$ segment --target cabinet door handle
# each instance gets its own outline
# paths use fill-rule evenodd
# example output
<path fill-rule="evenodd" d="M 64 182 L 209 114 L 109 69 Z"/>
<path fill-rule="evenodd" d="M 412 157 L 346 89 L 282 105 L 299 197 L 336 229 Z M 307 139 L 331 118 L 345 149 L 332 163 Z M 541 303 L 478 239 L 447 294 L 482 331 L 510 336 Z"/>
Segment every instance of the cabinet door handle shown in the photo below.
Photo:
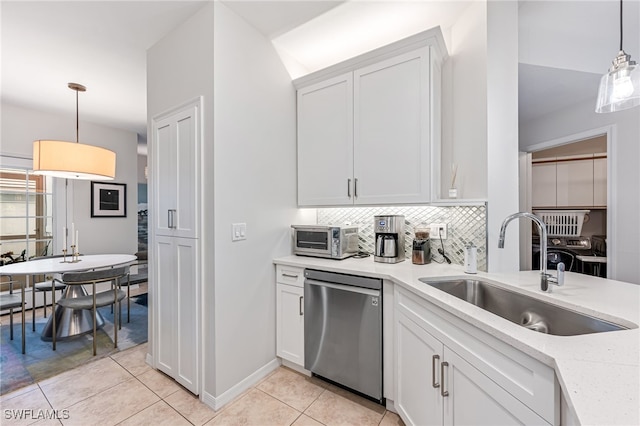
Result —
<path fill-rule="evenodd" d="M 168 212 L 168 226 L 170 229 L 174 229 L 176 228 L 175 223 L 175 215 L 177 212 L 177 210 L 173 209 L 169 209 Z"/>
<path fill-rule="evenodd" d="M 348 178 L 347 191 L 348 198 L 351 198 L 351 178 Z"/>
<path fill-rule="evenodd" d="M 284 277 L 293 278 L 297 279 L 298 277 L 298 275 L 294 275 L 285 273 L 282 273 L 283 278 Z"/>
<path fill-rule="evenodd" d="M 440 359 L 439 355 L 433 355 L 432 360 L 432 384 L 433 388 L 437 388 L 440 387 L 440 384 L 436 382 L 436 378 L 437 374 L 436 369 L 437 369 L 436 364 L 438 359 L 439 360 Z"/>
<path fill-rule="evenodd" d="M 357 198 L 358 196 L 357 188 L 358 180 L 356 177 L 354 180 L 354 197 Z"/>
<path fill-rule="evenodd" d="M 303 316 L 302 305 L 303 307 L 303 296 L 299 296 L 299 315 L 302 316 Z"/>
<path fill-rule="evenodd" d="M 449 392 L 445 390 L 445 367 L 449 366 L 448 362 L 445 361 L 441 363 L 441 376 L 440 380 L 442 385 L 441 390 L 441 397 L 445 397 L 449 396 Z"/>
<path fill-rule="evenodd" d="M 171 229 L 173 227 L 172 222 L 172 210 L 170 209 L 166 212 L 168 212 L 167 223 L 168 224 L 168 228 Z"/>

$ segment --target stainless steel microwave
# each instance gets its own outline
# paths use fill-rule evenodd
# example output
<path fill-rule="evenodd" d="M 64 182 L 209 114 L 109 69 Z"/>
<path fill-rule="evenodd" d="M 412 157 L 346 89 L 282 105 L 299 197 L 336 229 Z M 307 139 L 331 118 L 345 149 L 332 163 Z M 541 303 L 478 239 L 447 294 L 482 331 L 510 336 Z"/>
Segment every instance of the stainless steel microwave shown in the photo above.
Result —
<path fill-rule="evenodd" d="M 358 227 L 347 227 L 314 225 L 292 225 L 293 231 L 293 253 L 297 255 L 319 257 L 335 259 L 343 259 L 357 254 L 359 250 L 358 231 Z"/>

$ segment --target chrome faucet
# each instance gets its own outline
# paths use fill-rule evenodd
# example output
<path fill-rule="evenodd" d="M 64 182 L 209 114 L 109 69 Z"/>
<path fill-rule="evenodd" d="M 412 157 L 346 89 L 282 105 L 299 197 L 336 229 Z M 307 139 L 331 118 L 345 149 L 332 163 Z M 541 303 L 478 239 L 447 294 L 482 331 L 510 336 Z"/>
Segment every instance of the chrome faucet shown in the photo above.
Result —
<path fill-rule="evenodd" d="M 564 284 L 564 279 L 565 265 L 562 263 L 558 263 L 557 268 L 557 278 L 547 273 L 547 230 L 546 225 L 539 217 L 527 212 L 519 212 L 510 215 L 503 220 L 499 236 L 498 248 L 504 248 L 505 232 L 508 224 L 514 219 L 524 217 L 531 219 L 537 226 L 540 234 L 540 260 L 541 276 L 540 287 L 542 291 L 551 293 L 551 288 L 549 284 L 561 286 Z"/>

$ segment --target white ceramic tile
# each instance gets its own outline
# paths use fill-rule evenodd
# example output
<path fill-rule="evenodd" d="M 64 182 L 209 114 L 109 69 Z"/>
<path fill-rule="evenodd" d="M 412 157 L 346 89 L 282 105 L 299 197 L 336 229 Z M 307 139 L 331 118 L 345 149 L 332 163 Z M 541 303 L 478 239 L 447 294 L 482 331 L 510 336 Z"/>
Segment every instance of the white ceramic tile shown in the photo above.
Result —
<path fill-rule="evenodd" d="M 303 375 L 286 368 L 281 367 L 272 375 L 266 380 L 260 383 L 257 388 L 266 393 L 300 411 L 304 411 L 323 392 L 324 388 L 315 383 L 315 379 Z"/>
<path fill-rule="evenodd" d="M 170 377 L 156 370 L 151 369 L 137 376 L 138 381 L 139 380 L 155 393 L 162 398 L 166 397 L 183 388 L 174 380 Z"/>
<path fill-rule="evenodd" d="M 92 396 L 69 407 L 69 419 L 62 421 L 64 425 L 78 425 L 82 426 L 95 424 L 96 425 L 114 425 L 132 416 L 159 401 L 159 397 L 134 378 L 129 379 L 131 380 L 126 381 Z"/>
<path fill-rule="evenodd" d="M 40 387 L 54 408 L 59 409 L 66 408 L 76 403 L 132 378 L 131 374 L 112 359 L 107 357 L 84 365 L 46 380 L 40 383 Z"/>
<path fill-rule="evenodd" d="M 291 425 L 300 415 L 300 413 L 287 405 L 268 395 L 257 389 L 254 389 L 243 396 L 226 407 L 214 418 L 206 425 L 269 425 L 276 426 L 280 425 L 285 426 Z"/>
<path fill-rule="evenodd" d="M 201 425 L 209 421 L 217 415 L 215 411 L 205 404 L 200 401 L 197 396 L 194 395 L 182 388 L 181 388 L 164 399 L 166 403 L 187 419 L 194 425 Z"/>
<path fill-rule="evenodd" d="M 192 424 L 164 401 L 159 401 L 152 405 L 123 421 L 120 426 L 188 426 Z"/>

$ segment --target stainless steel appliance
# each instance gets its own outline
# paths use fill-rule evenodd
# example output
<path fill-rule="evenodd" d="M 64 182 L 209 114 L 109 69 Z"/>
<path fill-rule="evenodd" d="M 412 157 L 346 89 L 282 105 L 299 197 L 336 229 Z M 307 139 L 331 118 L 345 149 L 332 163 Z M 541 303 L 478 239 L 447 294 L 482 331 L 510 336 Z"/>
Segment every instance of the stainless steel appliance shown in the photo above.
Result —
<path fill-rule="evenodd" d="M 335 259 L 342 259 L 353 256 L 359 252 L 358 227 L 348 227 L 317 225 L 292 225 L 293 231 L 293 253 L 297 255 L 319 257 Z"/>
<path fill-rule="evenodd" d="M 431 259 L 430 236 L 430 231 L 425 225 L 420 225 L 415 228 L 414 233 L 414 238 L 412 246 L 412 263 L 421 265 L 430 263 Z"/>
<path fill-rule="evenodd" d="M 305 269 L 304 298 L 304 326 L 305 368 L 316 375 L 356 391 L 380 402 L 383 402 L 382 327 L 382 280 L 372 278 Z"/>
<path fill-rule="evenodd" d="M 375 250 L 374 261 L 386 263 L 397 263 L 405 260 L 405 223 L 403 215 L 386 215 L 384 216 L 374 216 Z"/>
<path fill-rule="evenodd" d="M 412 263 L 421 265 L 430 263 L 431 259 L 430 239 L 429 238 L 425 239 L 414 239 L 412 247 Z"/>
<path fill-rule="evenodd" d="M 607 277 L 607 256 L 606 235 L 591 235 L 592 253 L 594 257 L 591 262 L 581 262 L 582 264 L 580 270 L 586 273 L 591 271 L 593 275 L 605 278 Z"/>
<path fill-rule="evenodd" d="M 576 259 L 577 255 L 589 256 L 593 254 L 590 238 L 586 236 L 564 237 L 553 236 L 547 238 L 547 269 L 556 270 L 559 263 L 564 263 L 566 271 L 577 272 L 581 272 Z M 540 269 L 540 236 L 532 236 L 532 269 Z"/>
<path fill-rule="evenodd" d="M 599 256 L 606 257 L 607 255 L 606 239 L 606 235 L 593 235 L 591 238 L 593 253 L 595 256 Z"/>

